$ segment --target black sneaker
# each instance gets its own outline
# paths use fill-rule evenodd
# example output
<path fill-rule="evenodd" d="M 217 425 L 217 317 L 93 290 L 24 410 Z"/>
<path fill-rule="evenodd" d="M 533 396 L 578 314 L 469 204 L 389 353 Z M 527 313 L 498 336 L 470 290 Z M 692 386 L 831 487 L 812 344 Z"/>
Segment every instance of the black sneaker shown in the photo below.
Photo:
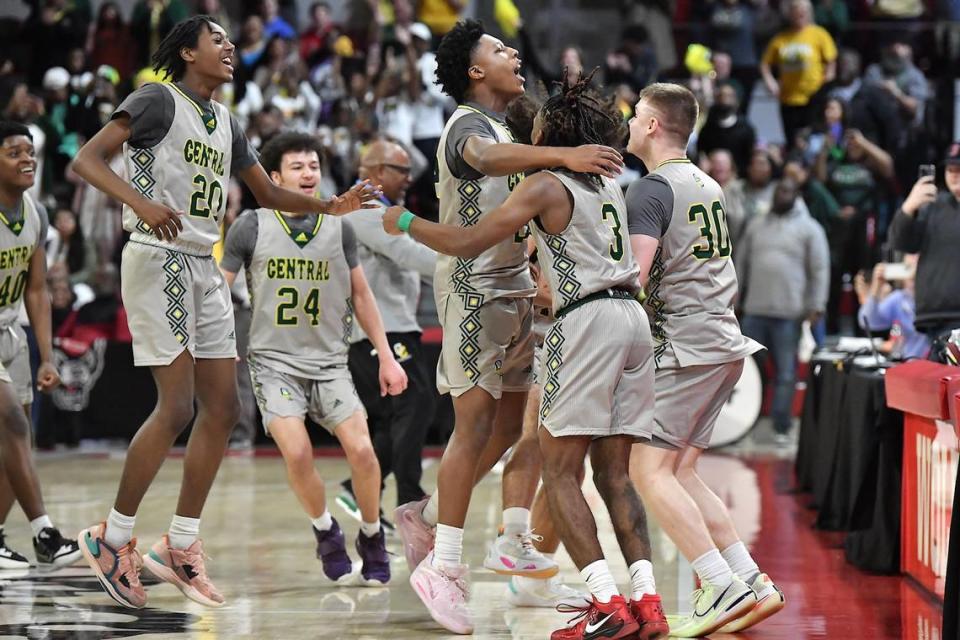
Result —
<path fill-rule="evenodd" d="M 77 540 L 64 538 L 58 529 L 52 527 L 48 527 L 41 530 L 37 537 L 33 538 L 33 543 L 39 567 L 49 569 L 57 569 L 71 565 L 78 561 L 82 557 Z"/>
<path fill-rule="evenodd" d="M 30 564 L 27 558 L 21 554 L 9 548 L 5 542 L 5 534 L 0 530 L 0 569 L 4 569 L 8 570 L 15 569 L 28 569 Z"/>

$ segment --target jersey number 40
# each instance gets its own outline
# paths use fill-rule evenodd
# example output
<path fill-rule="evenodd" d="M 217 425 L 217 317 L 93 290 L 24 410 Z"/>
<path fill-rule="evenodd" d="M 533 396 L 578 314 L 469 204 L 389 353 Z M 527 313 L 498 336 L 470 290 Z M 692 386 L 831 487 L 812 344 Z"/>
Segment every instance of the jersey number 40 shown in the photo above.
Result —
<path fill-rule="evenodd" d="M 697 242 L 692 248 L 692 255 L 699 260 L 704 260 L 716 257 L 726 258 L 730 256 L 732 248 L 727 225 L 725 212 L 721 203 L 715 200 L 710 205 L 709 209 L 702 203 L 693 204 L 688 211 L 688 223 L 700 225 L 700 237 Z"/>

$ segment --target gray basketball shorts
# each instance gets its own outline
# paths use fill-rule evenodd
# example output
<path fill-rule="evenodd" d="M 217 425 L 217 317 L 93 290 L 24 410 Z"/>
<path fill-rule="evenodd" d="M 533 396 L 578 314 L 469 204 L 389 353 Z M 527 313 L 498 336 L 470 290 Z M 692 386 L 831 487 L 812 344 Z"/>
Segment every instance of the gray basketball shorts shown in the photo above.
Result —
<path fill-rule="evenodd" d="M 656 393 L 656 406 L 652 444 L 666 448 L 677 449 L 692 446 L 701 449 L 708 449 L 714 426 L 722 408 L 729 398 L 743 371 L 743 359 L 728 363 L 660 369 L 656 371 L 655 389 Z"/>
<path fill-rule="evenodd" d="M 438 313 L 443 332 L 443 340 L 437 372 L 437 387 L 441 394 L 449 393 L 456 397 L 478 385 L 498 400 L 504 392 L 527 392 L 533 380 L 533 355 L 534 339 L 532 329 L 532 298 L 498 298 L 487 301 L 476 308 L 468 308 L 461 296 L 453 293 L 443 296 L 438 305 Z"/>
<path fill-rule="evenodd" d="M 14 324 L 7 327 L 0 328 L 0 381 L 11 385 L 16 396 L 21 405 L 31 404 L 33 400 L 33 383 L 27 339 L 23 328 L 18 324 Z"/>
<path fill-rule="evenodd" d="M 302 419 L 308 415 L 316 423 L 334 435 L 336 428 L 358 411 L 364 412 L 364 408 L 359 398 L 348 370 L 344 369 L 343 376 L 327 380 L 312 380 L 280 371 L 257 358 L 255 354 L 249 354 L 248 366 L 256 400 L 262 416 L 263 427 L 269 436 L 269 424 L 276 418 L 293 417 Z"/>
<path fill-rule="evenodd" d="M 167 366 L 186 348 L 195 359 L 236 358 L 236 347 L 233 309 L 229 289 L 213 257 L 196 256 L 156 246 L 130 241 L 123 249 L 121 268 L 122 296 L 133 341 L 134 362 L 138 366 Z"/>
<path fill-rule="evenodd" d="M 638 439 L 649 439 L 653 427 L 654 399 L 653 387 L 654 379 L 653 342 L 646 313 L 640 304 L 633 300 L 617 299 L 600 299 L 583 304 L 557 320 L 546 334 L 541 359 L 541 369 L 538 375 L 542 388 L 540 423 L 553 437 L 574 436 L 590 436 L 596 438 L 618 435 L 631 435 Z"/>

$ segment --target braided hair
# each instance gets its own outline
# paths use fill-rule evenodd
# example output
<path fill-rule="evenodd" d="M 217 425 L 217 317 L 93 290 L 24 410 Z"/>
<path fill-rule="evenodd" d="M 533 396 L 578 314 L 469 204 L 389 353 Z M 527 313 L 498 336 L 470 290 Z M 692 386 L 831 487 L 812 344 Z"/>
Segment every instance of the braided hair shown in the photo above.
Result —
<path fill-rule="evenodd" d="M 155 72 L 163 74 L 164 78 L 170 77 L 175 81 L 181 80 L 186 73 L 186 63 L 180 54 L 181 49 L 186 48 L 193 49 L 197 47 L 199 38 L 204 29 L 210 31 L 210 24 L 217 21 L 209 15 L 197 15 L 180 22 L 175 25 L 159 44 L 157 50 L 153 53 L 151 61 Z"/>
<path fill-rule="evenodd" d="M 626 128 L 622 116 L 612 102 L 601 97 L 590 85 L 597 68 L 596 68 L 585 77 L 581 74 L 574 83 L 566 71 L 558 93 L 548 99 L 540 110 L 541 126 L 541 137 L 539 144 L 546 146 L 574 147 L 586 144 L 594 144 L 622 148 L 626 134 Z M 600 176 L 593 174 L 578 174 L 578 178 L 598 188 L 602 183 Z"/>

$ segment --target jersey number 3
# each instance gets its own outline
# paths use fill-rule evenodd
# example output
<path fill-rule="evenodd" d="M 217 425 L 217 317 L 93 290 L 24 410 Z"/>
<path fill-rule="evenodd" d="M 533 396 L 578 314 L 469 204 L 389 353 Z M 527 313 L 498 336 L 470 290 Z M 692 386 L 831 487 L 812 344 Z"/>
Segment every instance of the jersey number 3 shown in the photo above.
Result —
<path fill-rule="evenodd" d="M 692 248 L 692 255 L 699 260 L 704 260 L 716 257 L 725 258 L 731 256 L 731 244 L 727 226 L 725 212 L 720 202 L 715 200 L 711 203 L 709 211 L 704 204 L 696 203 L 688 211 L 688 223 L 700 225 L 700 239 Z"/>
<path fill-rule="evenodd" d="M 616 207 L 611 203 L 604 203 L 601 210 L 603 219 L 607 226 L 611 227 L 613 235 L 613 239 L 610 244 L 609 253 L 612 259 L 619 262 L 623 257 L 624 251 L 622 228 L 618 213 Z"/>

